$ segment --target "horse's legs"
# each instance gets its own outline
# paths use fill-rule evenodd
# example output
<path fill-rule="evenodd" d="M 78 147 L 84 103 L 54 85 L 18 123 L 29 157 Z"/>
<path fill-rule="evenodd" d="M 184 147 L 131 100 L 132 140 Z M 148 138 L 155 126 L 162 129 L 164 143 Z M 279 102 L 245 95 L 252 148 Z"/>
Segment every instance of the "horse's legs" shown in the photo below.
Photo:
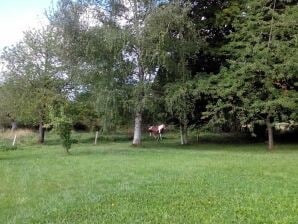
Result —
<path fill-rule="evenodd" d="M 157 133 L 153 133 L 154 140 L 155 139 L 157 139 L 159 137 L 155 134 Z"/>
<path fill-rule="evenodd" d="M 157 136 L 157 141 L 163 140 L 162 139 L 161 133 L 158 133 Z"/>

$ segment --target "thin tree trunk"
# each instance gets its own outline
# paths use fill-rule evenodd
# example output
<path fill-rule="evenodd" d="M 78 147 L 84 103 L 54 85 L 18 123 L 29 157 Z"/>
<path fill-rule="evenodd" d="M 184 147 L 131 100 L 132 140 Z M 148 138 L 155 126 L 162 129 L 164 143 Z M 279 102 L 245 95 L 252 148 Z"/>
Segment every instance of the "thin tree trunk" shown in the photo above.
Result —
<path fill-rule="evenodd" d="M 181 125 L 180 123 L 180 127 L 181 143 L 183 145 L 188 144 L 187 128 L 187 125 L 184 121 Z"/>
<path fill-rule="evenodd" d="M 135 119 L 134 130 L 133 145 L 135 146 L 139 146 L 141 143 L 141 130 L 142 116 L 141 112 L 136 112 Z"/>
<path fill-rule="evenodd" d="M 45 128 L 43 126 L 43 122 L 40 122 L 39 127 L 39 138 L 38 143 L 43 144 L 44 143 L 45 135 Z"/>
<path fill-rule="evenodd" d="M 272 125 L 270 121 L 270 116 L 268 115 L 266 119 L 266 123 L 268 134 L 268 148 L 270 151 L 273 150 L 274 145 L 273 134 L 273 130 Z M 272 36 L 273 31 L 274 17 L 272 13 L 270 28 L 268 43 L 268 45 L 267 46 L 270 51 L 270 47 L 272 40 L 273 37 Z M 275 11 L 276 5 L 276 0 L 274 0 L 273 5 L 273 11 Z"/>
<path fill-rule="evenodd" d="M 16 130 L 17 126 L 16 120 L 15 122 L 14 119 L 11 123 L 11 132 L 14 132 Z"/>
<path fill-rule="evenodd" d="M 270 121 L 270 117 L 268 116 L 266 120 L 266 124 L 268 133 L 268 148 L 270 151 L 273 150 L 274 145 L 273 134 L 273 130 L 272 125 Z"/>

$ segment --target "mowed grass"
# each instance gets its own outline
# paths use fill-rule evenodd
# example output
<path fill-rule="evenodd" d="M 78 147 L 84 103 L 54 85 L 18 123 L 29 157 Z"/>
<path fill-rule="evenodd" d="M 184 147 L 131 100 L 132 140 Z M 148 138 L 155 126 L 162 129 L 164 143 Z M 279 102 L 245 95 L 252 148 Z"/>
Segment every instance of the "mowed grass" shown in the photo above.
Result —
<path fill-rule="evenodd" d="M 266 146 L 262 144 L 236 145 L 218 144 L 199 144 L 181 147 L 175 140 L 168 139 L 163 142 L 145 141 L 141 148 L 130 147 L 130 142 L 120 142 L 116 143 L 102 142 L 95 146 L 90 144 L 75 144 L 71 150 L 71 155 L 66 155 L 60 145 L 36 146 L 23 146 L 21 150 L 0 152 L 0 223 L 298 223 L 298 145 L 278 145 L 273 153 L 266 152 Z"/>

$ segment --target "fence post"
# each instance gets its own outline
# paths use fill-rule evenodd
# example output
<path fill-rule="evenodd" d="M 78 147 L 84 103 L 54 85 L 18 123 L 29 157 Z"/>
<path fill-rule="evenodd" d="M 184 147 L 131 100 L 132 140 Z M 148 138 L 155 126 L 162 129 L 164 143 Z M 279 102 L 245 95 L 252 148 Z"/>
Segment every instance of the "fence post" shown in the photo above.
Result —
<path fill-rule="evenodd" d="M 15 144 L 17 135 L 15 134 L 12 145 L 13 147 Z"/>
<path fill-rule="evenodd" d="M 94 144 L 96 145 L 97 144 L 98 134 L 100 132 L 96 131 L 95 139 Z"/>

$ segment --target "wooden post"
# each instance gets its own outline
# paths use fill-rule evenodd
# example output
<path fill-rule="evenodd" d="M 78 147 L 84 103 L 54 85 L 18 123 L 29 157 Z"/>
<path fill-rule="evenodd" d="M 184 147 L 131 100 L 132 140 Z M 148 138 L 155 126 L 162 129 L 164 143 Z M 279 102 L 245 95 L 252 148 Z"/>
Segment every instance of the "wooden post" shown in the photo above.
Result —
<path fill-rule="evenodd" d="M 96 131 L 95 139 L 94 144 L 96 145 L 97 144 L 98 134 L 100 132 Z"/>
<path fill-rule="evenodd" d="M 13 147 L 15 145 L 16 139 L 16 135 L 15 133 L 14 139 L 12 145 Z"/>

